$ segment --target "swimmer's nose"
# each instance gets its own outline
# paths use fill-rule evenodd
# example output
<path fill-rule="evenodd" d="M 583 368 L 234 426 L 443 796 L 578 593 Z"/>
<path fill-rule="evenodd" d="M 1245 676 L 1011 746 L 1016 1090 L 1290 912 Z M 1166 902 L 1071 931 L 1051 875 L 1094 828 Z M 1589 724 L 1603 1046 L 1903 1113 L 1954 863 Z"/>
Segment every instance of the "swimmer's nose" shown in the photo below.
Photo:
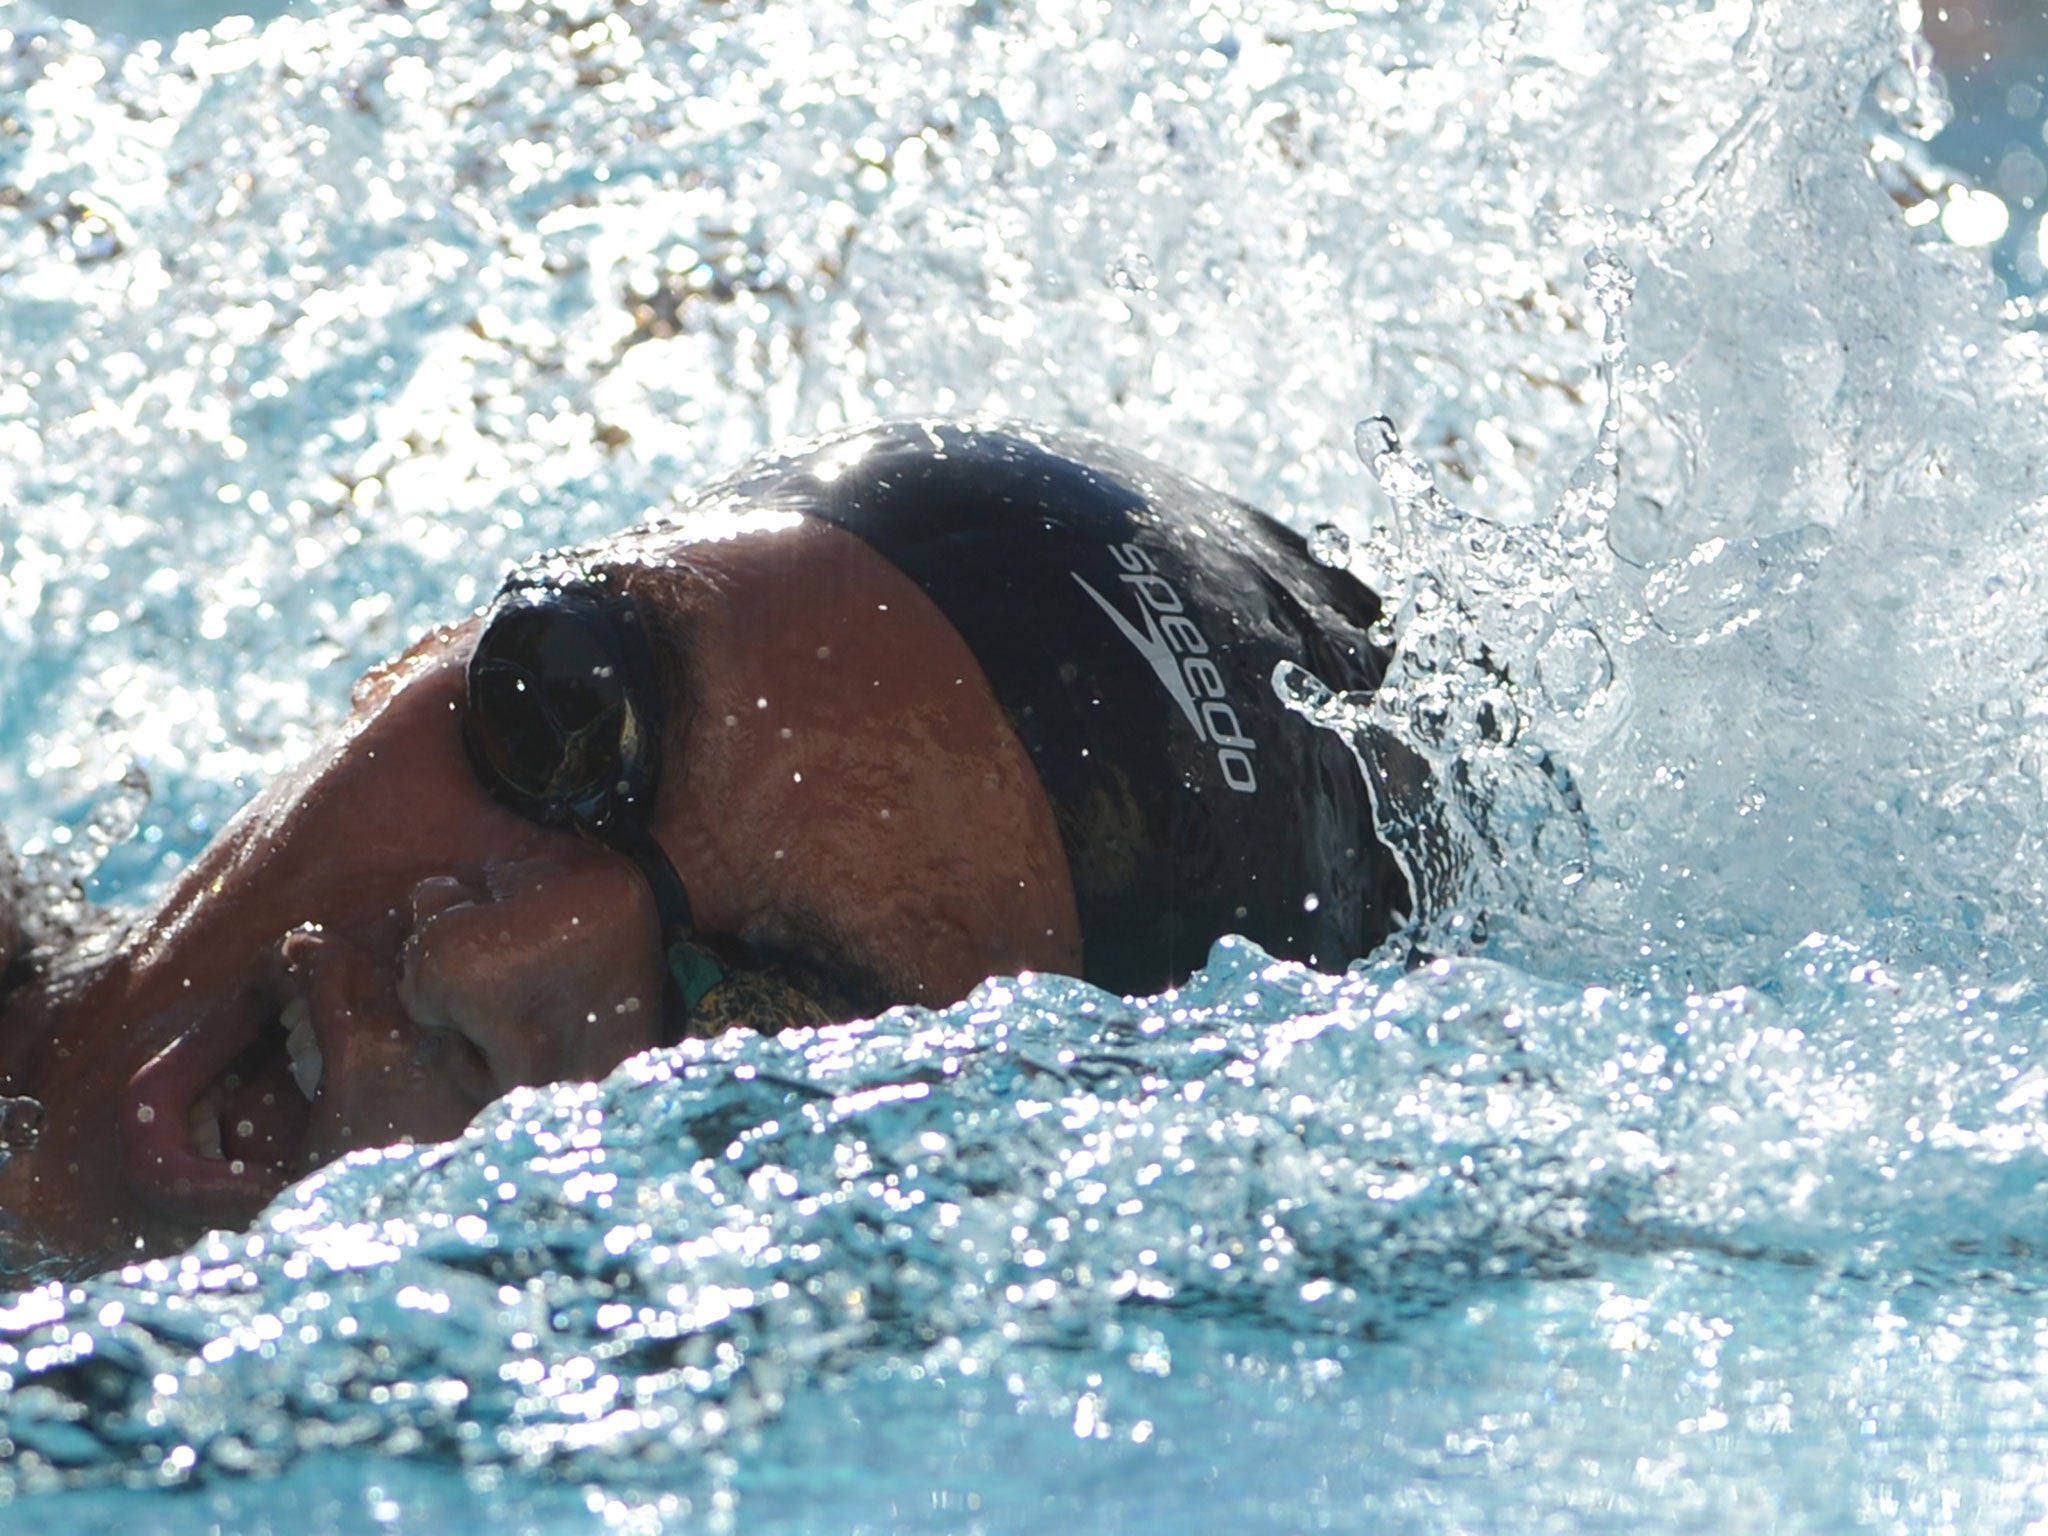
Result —
<path fill-rule="evenodd" d="M 481 1059 L 487 1082 L 477 1085 L 489 1098 L 518 1086 L 599 1077 L 656 1039 L 660 997 L 653 921 L 642 888 L 630 868 L 594 859 L 576 865 L 542 859 L 494 870 L 488 884 L 443 876 L 423 881 L 411 893 L 410 932 L 403 947 L 398 997 L 421 1030 L 451 1032 Z"/>

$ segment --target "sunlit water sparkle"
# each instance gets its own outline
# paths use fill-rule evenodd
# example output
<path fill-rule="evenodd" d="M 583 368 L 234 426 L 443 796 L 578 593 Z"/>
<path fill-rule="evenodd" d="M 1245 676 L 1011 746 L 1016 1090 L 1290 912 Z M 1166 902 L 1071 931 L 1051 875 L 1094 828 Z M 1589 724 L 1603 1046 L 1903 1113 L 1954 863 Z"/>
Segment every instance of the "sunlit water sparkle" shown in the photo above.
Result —
<path fill-rule="evenodd" d="M 357 1156 L 183 1259 L 17 1296 L 0 1311 L 0 1529 L 696 1529 L 2016 1530 L 2048 1520 L 2048 1332 L 2037 1231 L 2048 1153 L 2043 857 L 2042 360 L 1975 256 L 1937 243 L 1895 156 L 1945 110 L 1889 5 L 624 5 L 353 5 L 132 51 L 9 7 L 0 197 L 0 805 L 46 883 L 132 901 L 159 887 L 248 792 L 338 718 L 351 679 L 539 546 L 620 528 L 783 437 L 887 414 L 976 411 L 1090 428 L 1271 506 L 1389 592 L 1402 659 L 1384 700 L 1341 701 L 1284 678 L 1296 705 L 1373 743 L 1392 732 L 1440 765 L 1445 797 L 1407 808 L 1442 945 L 1478 953 L 1412 972 L 1384 954 L 1324 978 L 1227 944 L 1178 996 L 1129 1002 L 1052 977 L 993 983 L 952 1010 L 642 1058 L 604 1084 L 517 1094 L 450 1147 Z"/>

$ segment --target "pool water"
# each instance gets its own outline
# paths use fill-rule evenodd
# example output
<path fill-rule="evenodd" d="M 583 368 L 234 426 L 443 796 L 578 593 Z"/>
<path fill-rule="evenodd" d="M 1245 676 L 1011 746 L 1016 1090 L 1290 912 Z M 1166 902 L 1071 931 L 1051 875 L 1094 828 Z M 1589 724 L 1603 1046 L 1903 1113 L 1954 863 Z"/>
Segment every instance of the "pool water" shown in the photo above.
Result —
<path fill-rule="evenodd" d="M 1895 6 L 1870 4 L 869 5 L 452 2 L 334 6 L 138 49 L 11 11 L 0 225 L 0 805 L 36 875 L 58 898 L 139 901 L 161 886 L 249 792 L 338 719 L 352 678 L 536 548 L 617 528 L 783 438 L 883 415 L 982 412 L 1092 429 L 1272 507 L 1394 598 L 1398 668 L 1376 701 L 1281 680 L 1296 704 L 1370 753 L 1393 736 L 1438 763 L 1448 794 L 1416 827 L 1440 964 L 1410 971 L 1392 951 L 1323 977 L 1227 941 L 1180 993 L 1120 1000 L 1054 976 L 996 980 L 954 1008 L 769 1040 L 742 1035 L 631 1061 L 607 1082 L 514 1094 L 452 1145 L 359 1155 L 287 1192 L 250 1234 L 0 1305 L 0 1529 L 384 1531 L 1189 1529 L 1988 1531 L 2048 1527 L 2044 967 L 2044 357 L 2040 336 L 1900 166 L 1941 114 Z"/>
<path fill-rule="evenodd" d="M 62 0 L 45 8 L 54 15 L 81 22 L 102 39 L 116 45 L 169 44 L 187 32 L 221 28 L 230 33 L 240 30 L 240 18 L 261 25 L 295 11 L 294 0 Z"/>

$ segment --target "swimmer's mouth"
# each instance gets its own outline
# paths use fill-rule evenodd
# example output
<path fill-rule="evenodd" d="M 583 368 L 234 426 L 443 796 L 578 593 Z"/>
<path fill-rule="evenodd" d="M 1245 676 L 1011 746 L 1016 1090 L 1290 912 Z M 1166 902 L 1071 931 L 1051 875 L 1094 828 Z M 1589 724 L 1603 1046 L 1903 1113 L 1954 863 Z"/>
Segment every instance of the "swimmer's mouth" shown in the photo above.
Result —
<path fill-rule="evenodd" d="M 293 998 L 189 1107 L 185 1115 L 193 1147 L 203 1159 L 262 1164 L 283 1162 L 279 1154 L 296 1133 L 302 1141 L 306 1110 L 316 1101 L 324 1064 L 311 1024 L 310 1006 L 304 998 Z"/>
<path fill-rule="evenodd" d="M 248 997 L 245 1006 L 226 1008 L 226 1020 L 212 1009 L 142 1067 L 129 1082 L 128 1120 L 120 1129 L 131 1177 L 144 1202 L 167 1213 L 200 1221 L 239 1222 L 251 1216 L 276 1192 L 307 1170 L 308 1128 L 321 1095 L 324 1063 L 309 1001 L 302 993 Z"/>

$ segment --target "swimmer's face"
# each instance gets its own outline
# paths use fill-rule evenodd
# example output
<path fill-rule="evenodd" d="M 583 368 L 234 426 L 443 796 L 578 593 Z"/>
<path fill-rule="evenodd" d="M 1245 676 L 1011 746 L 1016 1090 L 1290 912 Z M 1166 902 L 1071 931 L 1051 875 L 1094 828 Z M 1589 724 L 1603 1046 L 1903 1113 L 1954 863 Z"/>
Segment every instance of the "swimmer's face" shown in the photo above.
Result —
<path fill-rule="evenodd" d="M 40 1098 L 48 1115 L 38 1146 L 0 1167 L 0 1205 L 23 1239 L 93 1266 L 171 1250 L 213 1226 L 243 1224 L 292 1179 L 350 1149 L 456 1135 L 482 1106 L 517 1085 L 598 1077 L 662 1036 L 663 970 L 652 898 L 632 862 L 587 839 L 527 821 L 484 791 L 462 740 L 474 622 L 433 633 L 395 666 L 366 680 L 343 735 L 249 806 L 123 944 L 70 981 L 24 987 L 0 1016 L 0 1090 Z M 1080 949 L 1071 883 L 1051 810 L 1028 759 L 963 642 L 914 585 L 851 534 L 785 516 L 633 550 L 621 579 L 647 621 L 670 702 L 653 830 L 687 886 L 699 932 L 738 939 L 826 1009 L 845 1017 L 895 1001 L 946 1004 L 988 975 L 1028 968 L 1078 969 Z"/>

